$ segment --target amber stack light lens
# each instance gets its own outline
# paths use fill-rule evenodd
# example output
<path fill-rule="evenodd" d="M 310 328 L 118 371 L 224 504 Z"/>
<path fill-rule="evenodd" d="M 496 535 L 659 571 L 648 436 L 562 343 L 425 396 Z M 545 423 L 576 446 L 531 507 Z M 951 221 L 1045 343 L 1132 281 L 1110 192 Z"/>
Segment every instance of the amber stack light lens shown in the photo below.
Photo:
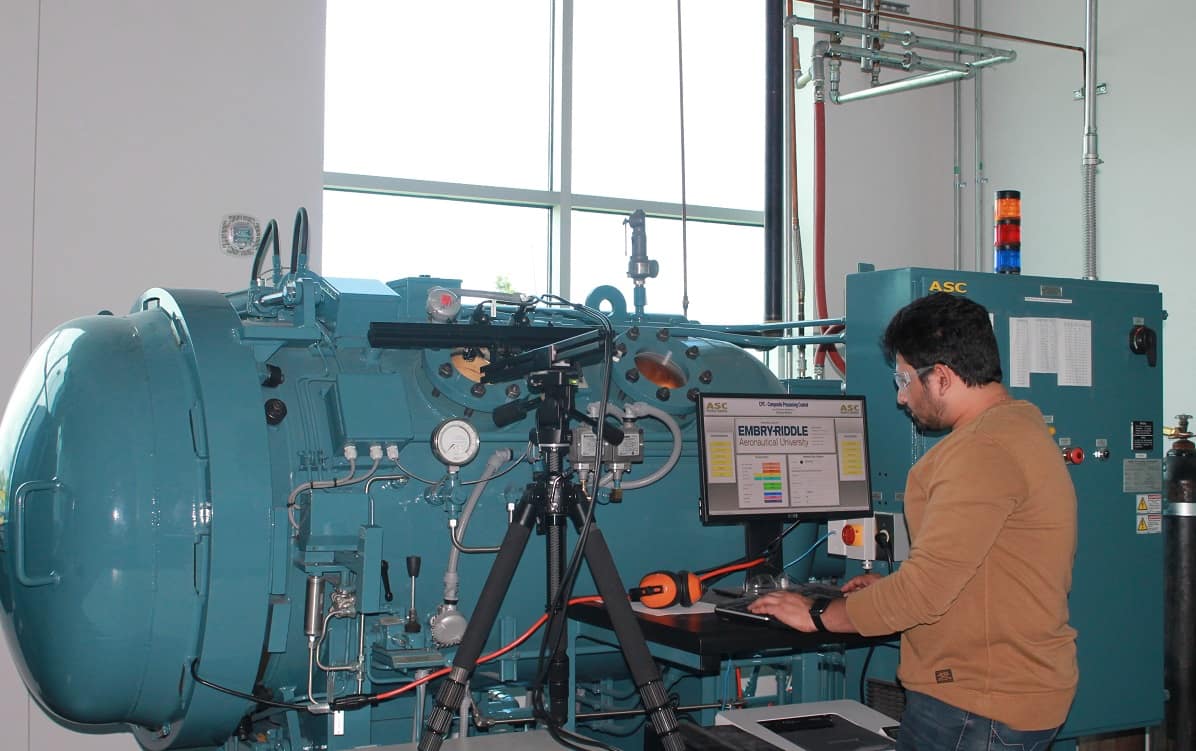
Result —
<path fill-rule="evenodd" d="M 995 193 L 994 216 L 994 273 L 1020 274 L 1021 267 L 1020 256 L 1021 234 L 1020 230 L 1021 216 L 1021 196 L 1019 190 L 1000 190 Z"/>

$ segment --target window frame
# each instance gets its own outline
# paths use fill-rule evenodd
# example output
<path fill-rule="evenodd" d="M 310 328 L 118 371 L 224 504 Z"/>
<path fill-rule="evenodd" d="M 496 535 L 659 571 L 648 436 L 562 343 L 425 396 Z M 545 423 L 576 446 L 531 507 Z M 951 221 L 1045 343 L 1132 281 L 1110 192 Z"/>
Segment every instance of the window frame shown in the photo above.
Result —
<path fill-rule="evenodd" d="M 548 241 L 548 292 L 558 294 L 571 290 L 571 211 L 627 215 L 640 208 L 648 217 L 758 227 L 764 227 L 764 211 L 674 202 L 648 201 L 631 198 L 577 194 L 572 191 L 573 22 L 575 0 L 551 0 L 554 34 L 550 100 L 554 119 L 549 135 L 550 189 L 543 190 L 324 171 L 324 190 L 510 205 L 548 209 L 552 218 Z"/>

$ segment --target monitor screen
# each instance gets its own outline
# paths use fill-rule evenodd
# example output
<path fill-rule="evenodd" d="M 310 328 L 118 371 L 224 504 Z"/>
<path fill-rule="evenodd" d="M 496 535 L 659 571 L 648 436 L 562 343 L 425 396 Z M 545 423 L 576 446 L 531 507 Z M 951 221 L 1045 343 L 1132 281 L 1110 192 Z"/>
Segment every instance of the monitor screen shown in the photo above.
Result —
<path fill-rule="evenodd" d="M 808 396 L 797 394 L 701 394 L 698 403 L 698 431 L 701 474 L 701 514 L 704 522 L 735 522 L 767 518 L 808 516 L 829 517 L 871 516 L 871 495 L 865 400 L 862 396 Z"/>

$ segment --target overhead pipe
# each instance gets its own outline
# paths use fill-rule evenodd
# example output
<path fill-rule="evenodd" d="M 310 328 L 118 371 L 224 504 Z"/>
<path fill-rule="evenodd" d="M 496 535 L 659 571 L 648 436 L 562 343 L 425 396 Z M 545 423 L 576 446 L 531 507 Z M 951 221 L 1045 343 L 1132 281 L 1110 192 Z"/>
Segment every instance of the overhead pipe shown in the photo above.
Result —
<path fill-rule="evenodd" d="M 812 63 L 813 75 L 817 87 L 826 86 L 825 99 L 837 104 L 841 104 L 893 93 L 931 86 L 950 81 L 971 78 L 978 69 L 1000 63 L 1011 61 L 1017 57 L 1013 50 L 998 50 L 995 55 L 978 59 L 964 65 L 965 70 L 960 70 L 952 63 L 946 63 L 929 72 L 914 75 L 885 84 L 845 94 L 839 94 L 839 70 L 836 56 L 855 58 L 860 56 L 879 54 L 873 51 L 835 45 L 824 40 L 815 44 Z M 829 77 L 823 77 L 826 57 L 831 57 Z M 937 61 L 919 59 L 928 66 Z"/>
<path fill-rule="evenodd" d="M 1011 50 L 983 46 L 961 42 L 950 41 L 931 37 L 922 37 L 910 30 L 899 32 L 869 29 L 865 27 L 850 25 L 793 15 L 786 18 L 786 26 L 802 25 L 810 27 L 818 32 L 845 35 L 866 33 L 887 43 L 898 44 L 905 48 L 919 48 L 973 55 L 979 57 L 989 57 L 1014 54 Z"/>
<path fill-rule="evenodd" d="M 1100 163 L 1096 124 L 1096 68 L 1097 46 L 1097 0 L 1086 0 L 1085 68 L 1084 85 L 1085 116 L 1084 153 L 1082 162 L 1083 176 L 1084 231 L 1084 279 L 1097 279 L 1096 254 L 1096 170 Z"/>
<path fill-rule="evenodd" d="M 970 70 L 966 64 L 925 58 L 917 53 L 910 51 L 899 53 L 863 49 L 845 45 L 831 44 L 828 48 L 829 54 L 843 57 L 867 59 L 907 70 L 917 69 L 933 71 L 942 70 L 951 70 L 966 74 Z"/>
<path fill-rule="evenodd" d="M 1051 41 L 981 29 L 982 28 L 955 25 L 931 19 L 915 17 L 904 13 L 895 13 L 882 10 L 871 11 L 874 15 L 899 21 L 906 24 L 930 27 L 936 29 L 986 35 L 996 38 L 1068 50 L 1083 52 L 1083 48 Z M 860 12 L 858 8 L 849 8 L 842 5 L 840 0 L 803 0 L 811 5 L 829 8 L 834 21 L 838 21 L 839 11 Z"/>
<path fill-rule="evenodd" d="M 871 88 L 840 95 L 837 92 L 827 97 L 834 103 L 843 104 L 893 93 L 922 88 L 951 81 L 969 78 L 971 74 L 952 70 L 941 70 L 916 75 Z"/>

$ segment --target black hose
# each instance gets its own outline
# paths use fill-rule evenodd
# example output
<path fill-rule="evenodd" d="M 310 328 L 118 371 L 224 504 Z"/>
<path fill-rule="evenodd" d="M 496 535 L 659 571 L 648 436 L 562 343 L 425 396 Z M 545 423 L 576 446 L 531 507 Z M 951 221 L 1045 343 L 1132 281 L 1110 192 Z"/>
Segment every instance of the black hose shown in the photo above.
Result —
<path fill-rule="evenodd" d="M 268 223 L 259 242 L 252 266 L 250 284 L 255 284 L 260 276 L 262 263 L 264 259 L 267 246 L 272 243 L 273 247 L 273 254 L 276 259 L 280 257 L 277 222 L 272 218 Z"/>
<path fill-rule="evenodd" d="M 292 248 L 290 264 L 290 272 L 294 275 L 299 269 L 299 257 L 303 257 L 305 264 L 308 252 L 309 242 L 309 229 L 308 212 L 304 207 L 300 207 L 295 215 L 292 240 Z"/>

